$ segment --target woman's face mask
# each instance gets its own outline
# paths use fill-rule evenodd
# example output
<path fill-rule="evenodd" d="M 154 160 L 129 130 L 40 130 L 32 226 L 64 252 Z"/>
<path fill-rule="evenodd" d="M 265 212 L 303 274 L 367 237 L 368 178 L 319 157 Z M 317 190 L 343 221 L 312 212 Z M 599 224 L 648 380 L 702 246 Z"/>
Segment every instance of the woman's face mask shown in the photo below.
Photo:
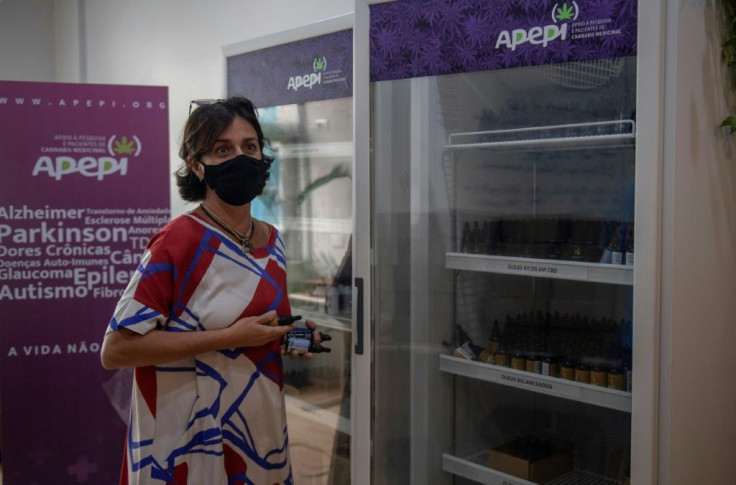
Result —
<path fill-rule="evenodd" d="M 207 165 L 201 162 L 204 168 L 204 181 L 216 194 L 221 200 L 230 205 L 239 206 L 247 204 L 260 194 L 265 186 L 266 179 L 268 172 L 268 164 L 261 160 L 241 154 L 233 158 L 216 165 Z"/>

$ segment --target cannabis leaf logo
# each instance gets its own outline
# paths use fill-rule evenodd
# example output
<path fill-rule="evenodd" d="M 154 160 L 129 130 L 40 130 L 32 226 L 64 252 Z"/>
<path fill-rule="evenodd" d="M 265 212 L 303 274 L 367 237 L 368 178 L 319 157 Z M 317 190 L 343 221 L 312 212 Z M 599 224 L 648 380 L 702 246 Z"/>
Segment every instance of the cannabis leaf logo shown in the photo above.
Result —
<path fill-rule="evenodd" d="M 561 7 L 557 9 L 556 16 L 558 20 L 571 20 L 574 16 L 574 9 L 565 2 Z"/>
<path fill-rule="evenodd" d="M 134 140 L 128 140 L 126 136 L 124 136 L 118 141 L 114 141 L 114 152 L 118 154 L 132 154 L 134 151 Z"/>
<path fill-rule="evenodd" d="M 324 57 L 320 58 L 315 58 L 313 66 L 315 72 L 324 70 L 326 67 L 326 61 Z"/>

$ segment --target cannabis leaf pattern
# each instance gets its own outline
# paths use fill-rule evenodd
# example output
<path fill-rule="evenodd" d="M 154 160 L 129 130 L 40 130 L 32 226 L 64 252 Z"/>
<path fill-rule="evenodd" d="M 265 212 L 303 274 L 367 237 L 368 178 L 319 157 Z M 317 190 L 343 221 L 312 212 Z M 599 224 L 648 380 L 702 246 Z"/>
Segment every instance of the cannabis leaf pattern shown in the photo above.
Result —
<path fill-rule="evenodd" d="M 116 154 L 120 155 L 125 154 L 130 154 L 134 153 L 135 149 L 135 140 L 128 140 L 126 136 L 123 136 L 120 140 L 116 140 L 113 145 L 114 145 L 113 150 Z"/>
<path fill-rule="evenodd" d="M 628 56 L 636 54 L 636 0 L 576 0 L 577 12 L 571 0 L 398 0 L 371 5 L 370 50 L 371 81 L 378 81 L 466 72 Z M 495 50 L 496 39 L 501 31 L 543 26 L 551 23 L 553 12 L 558 24 L 568 22 L 567 40 L 550 42 L 546 48 L 528 43 L 519 45 L 514 51 L 504 47 Z M 612 19 L 604 25 L 606 30 L 620 30 L 621 34 L 573 39 L 570 23 L 577 13 L 576 23 L 599 19 Z"/>
<path fill-rule="evenodd" d="M 574 10 L 572 6 L 568 6 L 567 3 L 563 3 L 562 7 L 558 8 L 556 14 L 556 18 L 561 21 L 564 20 L 572 20 L 574 16 Z"/>

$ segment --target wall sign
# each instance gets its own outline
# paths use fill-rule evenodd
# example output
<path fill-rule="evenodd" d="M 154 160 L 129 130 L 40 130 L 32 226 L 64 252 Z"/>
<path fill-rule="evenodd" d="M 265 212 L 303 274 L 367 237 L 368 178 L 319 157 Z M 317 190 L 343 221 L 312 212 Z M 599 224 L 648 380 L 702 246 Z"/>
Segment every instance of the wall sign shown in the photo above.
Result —
<path fill-rule="evenodd" d="M 341 31 L 228 57 L 227 68 L 229 95 L 244 95 L 254 101 L 258 107 L 271 107 L 352 96 L 352 29 Z"/>
<path fill-rule="evenodd" d="M 3 484 L 8 485 L 101 483 L 117 483 L 127 420 L 125 399 L 129 398 L 129 374 L 102 370 L 99 357 L 100 345 L 110 317 L 149 237 L 169 220 L 168 92 L 166 87 L 149 87 L 51 83 L 0 82 L 0 144 L 3 160 L 3 175 L 0 181 L 0 355 L 2 395 L 2 448 Z"/>

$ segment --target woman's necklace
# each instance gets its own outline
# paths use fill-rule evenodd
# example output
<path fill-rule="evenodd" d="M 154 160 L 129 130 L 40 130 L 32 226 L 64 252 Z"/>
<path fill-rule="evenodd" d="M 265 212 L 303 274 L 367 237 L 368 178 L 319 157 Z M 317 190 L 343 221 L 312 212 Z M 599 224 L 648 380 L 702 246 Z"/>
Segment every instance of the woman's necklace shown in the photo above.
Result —
<path fill-rule="evenodd" d="M 238 240 L 241 246 L 241 250 L 244 254 L 252 252 L 253 248 L 251 241 L 250 241 L 254 233 L 254 218 L 251 218 L 251 224 L 247 234 L 243 235 L 225 223 L 208 208 L 204 202 L 201 202 L 200 206 L 207 216 L 211 218 L 215 223 L 228 233 Z"/>

